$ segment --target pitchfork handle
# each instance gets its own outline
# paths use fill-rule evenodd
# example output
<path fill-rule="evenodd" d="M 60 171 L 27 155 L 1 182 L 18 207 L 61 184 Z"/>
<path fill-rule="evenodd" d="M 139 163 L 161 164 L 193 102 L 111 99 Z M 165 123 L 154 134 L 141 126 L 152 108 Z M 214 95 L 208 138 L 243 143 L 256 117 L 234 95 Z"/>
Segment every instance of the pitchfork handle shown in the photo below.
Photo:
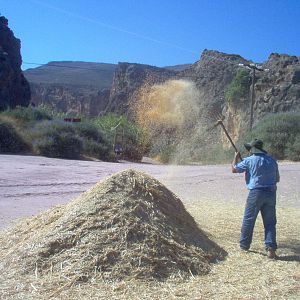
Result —
<path fill-rule="evenodd" d="M 240 153 L 239 152 L 236 147 L 227 131 L 222 121 L 223 120 L 219 120 L 218 122 L 222 127 L 231 144 L 235 150 L 235 151 L 239 153 L 239 156 L 240 160 L 243 160 Z"/>

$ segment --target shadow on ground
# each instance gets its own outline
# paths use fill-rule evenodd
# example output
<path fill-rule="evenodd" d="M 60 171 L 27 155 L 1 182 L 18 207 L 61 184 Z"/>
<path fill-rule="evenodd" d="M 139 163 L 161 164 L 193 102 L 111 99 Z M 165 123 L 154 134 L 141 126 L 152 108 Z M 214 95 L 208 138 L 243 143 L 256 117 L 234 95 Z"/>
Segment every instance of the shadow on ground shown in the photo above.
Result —
<path fill-rule="evenodd" d="M 293 240 L 285 241 L 280 243 L 278 248 L 283 252 L 288 252 L 288 253 L 292 252 L 294 254 L 288 255 L 284 255 L 277 256 L 276 260 L 283 261 L 291 261 L 300 262 L 300 240 L 292 239 Z M 252 250 L 248 250 L 248 252 L 258 254 L 265 257 L 268 255 L 264 252 Z"/>

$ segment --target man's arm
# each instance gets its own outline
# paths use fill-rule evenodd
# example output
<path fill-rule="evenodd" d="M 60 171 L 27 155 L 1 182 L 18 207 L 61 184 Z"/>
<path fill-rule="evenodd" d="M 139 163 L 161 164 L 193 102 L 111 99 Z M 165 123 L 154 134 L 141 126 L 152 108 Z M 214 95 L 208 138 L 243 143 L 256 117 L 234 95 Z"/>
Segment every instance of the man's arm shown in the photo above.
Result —
<path fill-rule="evenodd" d="M 234 158 L 232 162 L 231 169 L 232 167 L 232 173 L 237 173 L 239 172 L 235 169 L 235 165 L 240 161 L 240 154 L 239 152 L 235 152 L 235 154 Z"/>

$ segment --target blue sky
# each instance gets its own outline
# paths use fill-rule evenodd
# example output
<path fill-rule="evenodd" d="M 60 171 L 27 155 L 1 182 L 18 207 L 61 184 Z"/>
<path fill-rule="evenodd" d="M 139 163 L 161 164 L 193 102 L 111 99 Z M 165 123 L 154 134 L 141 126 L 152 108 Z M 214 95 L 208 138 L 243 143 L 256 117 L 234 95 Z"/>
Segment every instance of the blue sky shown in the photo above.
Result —
<path fill-rule="evenodd" d="M 174 0 L 40 0 L 0 0 L 0 14 L 8 18 L 10 27 L 14 32 L 16 37 L 21 39 L 22 47 L 21 51 L 24 62 L 46 63 L 50 61 L 83 61 L 112 63 L 123 62 L 141 63 L 159 66 L 164 66 L 188 63 L 192 63 L 198 60 L 204 49 L 217 50 L 222 52 L 238 54 L 255 62 L 264 62 L 272 52 L 300 55 L 300 0 Z M 23 69 L 34 66 L 23 64 Z"/>

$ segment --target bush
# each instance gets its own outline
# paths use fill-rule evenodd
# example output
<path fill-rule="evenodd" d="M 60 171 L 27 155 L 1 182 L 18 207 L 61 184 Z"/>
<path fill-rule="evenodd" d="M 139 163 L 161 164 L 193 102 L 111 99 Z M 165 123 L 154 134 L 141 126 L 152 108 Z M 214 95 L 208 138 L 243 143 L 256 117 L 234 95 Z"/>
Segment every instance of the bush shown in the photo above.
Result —
<path fill-rule="evenodd" d="M 241 101 L 247 97 L 248 96 L 251 82 L 250 83 L 249 72 L 246 70 L 242 69 L 238 71 L 236 75 L 233 79 L 226 93 L 226 100 L 230 103 L 237 103 Z"/>
<path fill-rule="evenodd" d="M 95 118 L 94 121 L 95 126 L 105 135 L 105 139 L 108 143 L 110 149 L 113 149 L 113 146 L 118 144 L 122 146 L 123 151 L 122 156 L 125 159 L 136 161 L 140 161 L 142 158 L 146 148 L 145 143 L 145 136 L 142 130 L 135 124 L 131 122 L 124 116 L 119 116 L 112 114 L 108 114 L 108 115 L 100 117 Z"/>
<path fill-rule="evenodd" d="M 60 158 L 75 159 L 79 159 L 81 152 L 82 148 L 82 144 L 81 140 L 71 134 L 67 132 L 63 132 L 59 133 L 55 132 L 50 137 L 44 136 L 37 140 L 34 145 L 40 155 L 43 155 L 49 157 Z"/>
<path fill-rule="evenodd" d="M 293 142 L 289 142 L 285 151 L 285 156 L 289 158 L 290 160 L 295 161 L 300 161 L 300 134 L 298 134 Z"/>
<path fill-rule="evenodd" d="M 10 110 L 5 111 L 0 114 L 3 116 L 7 116 L 15 119 L 24 123 L 31 122 L 46 120 L 51 120 L 51 116 L 50 116 L 44 111 L 37 108 L 31 107 L 17 107 L 16 109 Z"/>
<path fill-rule="evenodd" d="M 63 112 L 59 112 L 53 108 L 51 105 L 43 103 L 41 104 L 39 104 L 37 108 L 39 111 L 47 115 L 52 119 L 63 119 L 71 116 L 68 114 Z"/>
<path fill-rule="evenodd" d="M 91 122 L 84 121 L 84 122 L 75 124 L 76 128 L 76 130 L 80 136 L 84 137 L 86 139 L 92 140 L 99 143 L 103 143 L 107 142 L 105 140 L 104 133 L 99 129 Z"/>
<path fill-rule="evenodd" d="M 0 120 L 0 152 L 3 153 L 16 153 L 28 150 L 30 148 L 29 147 L 21 136 L 14 127 L 10 124 L 6 122 Z"/>
<path fill-rule="evenodd" d="M 29 107 L 28 108 L 20 107 L 0 113 L 0 122 L 5 123 L 2 127 L 3 135 L 7 138 L 1 137 L 1 151 L 17 152 L 22 151 L 26 144 L 22 139 L 26 138 L 32 146 L 34 153 L 51 157 L 69 158 L 76 159 L 83 155 L 97 158 L 103 160 L 115 160 L 115 155 L 113 151 L 113 146 L 117 143 L 122 143 L 123 153 L 124 158 L 132 160 L 141 160 L 143 153 L 143 136 L 142 132 L 138 127 L 131 123 L 124 117 L 109 115 L 88 121 L 84 120 L 78 123 L 68 123 L 61 120 L 55 120 L 51 119 L 59 116 L 47 106 L 37 108 Z M 18 133 L 22 131 L 22 135 Z M 6 124 L 12 124 L 11 126 Z"/>
<path fill-rule="evenodd" d="M 300 133 L 300 114 L 294 113 L 281 113 L 267 116 L 258 123 L 253 129 L 252 133 L 247 133 L 242 137 L 241 142 L 248 142 L 254 138 L 258 138 L 263 140 L 264 144 L 264 148 L 273 156 L 277 159 L 282 159 L 299 160 L 299 153 L 300 149 L 299 145 Z"/>
<path fill-rule="evenodd" d="M 87 139 L 83 141 L 83 149 L 82 151 L 85 155 L 103 160 L 112 160 L 112 154 L 107 144 L 98 143 L 90 139 Z"/>
<path fill-rule="evenodd" d="M 112 149 L 103 132 L 103 130 L 99 129 L 93 122 L 87 121 L 83 121 L 85 122 L 75 124 L 75 129 L 77 133 L 81 138 L 83 142 L 83 151 L 82 149 L 83 154 L 103 160 L 110 160 L 112 159 L 111 155 Z"/>
<path fill-rule="evenodd" d="M 76 123 L 66 123 L 62 121 L 45 121 L 36 125 L 32 132 L 32 138 L 34 150 L 39 154 L 50 157 L 58 157 L 63 158 L 78 159 L 81 155 L 85 155 L 103 160 L 112 160 L 111 149 L 108 143 L 101 132 L 90 122 Z"/>
<path fill-rule="evenodd" d="M 36 125 L 32 133 L 33 145 L 34 149 L 38 154 L 50 157 L 76 159 L 80 158 L 80 156 L 83 146 L 82 141 L 78 135 L 77 135 L 73 125 L 62 122 L 56 121 L 46 121 Z"/>

